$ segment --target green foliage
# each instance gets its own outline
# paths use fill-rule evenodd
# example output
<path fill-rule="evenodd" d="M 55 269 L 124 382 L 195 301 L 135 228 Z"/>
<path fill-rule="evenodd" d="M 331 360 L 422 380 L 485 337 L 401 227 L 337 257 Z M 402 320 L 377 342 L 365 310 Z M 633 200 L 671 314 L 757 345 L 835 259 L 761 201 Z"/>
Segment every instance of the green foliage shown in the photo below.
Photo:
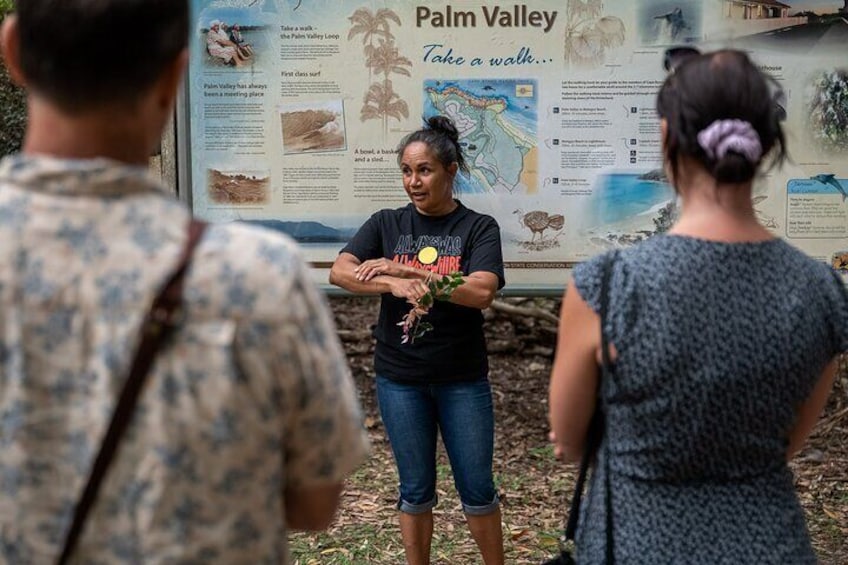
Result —
<path fill-rule="evenodd" d="M 22 143 L 26 122 L 26 98 L 23 90 L 12 83 L 4 66 L 0 65 L 0 156 L 9 154 L 19 150 Z"/>
<path fill-rule="evenodd" d="M 433 329 L 433 325 L 422 320 L 436 301 L 448 301 L 454 290 L 465 283 L 461 272 L 454 272 L 436 280 L 429 278 L 426 282 L 429 289 L 418 301 L 398 325 L 402 326 L 403 330 L 402 344 L 411 343 Z"/>
<path fill-rule="evenodd" d="M 26 121 L 26 98 L 23 90 L 12 83 L 2 59 L 0 56 L 0 156 L 19 151 L 23 138 Z M 13 0 L 0 0 L 0 21 L 15 8 Z"/>
<path fill-rule="evenodd" d="M 461 272 L 454 272 L 436 281 L 431 280 L 428 282 L 429 292 L 422 297 L 419 301 L 419 305 L 425 308 L 429 308 L 433 304 L 435 300 L 440 300 L 444 301 L 449 300 L 452 293 L 456 288 L 464 283 Z"/>
<path fill-rule="evenodd" d="M 21 149 L 26 123 L 26 112 L 24 91 L 12 84 L 4 67 L 0 71 L 0 110 L 0 147 L 0 156 L 16 152 Z"/>
<path fill-rule="evenodd" d="M 811 106 L 811 121 L 813 134 L 824 149 L 843 151 L 848 149 L 848 70 L 835 70 L 823 74 L 815 83 L 815 92 Z"/>
<path fill-rule="evenodd" d="M 385 562 L 389 559 L 385 554 L 396 554 L 397 550 L 403 551 L 399 540 L 392 528 L 370 524 L 350 523 L 332 532 L 320 532 L 310 533 L 302 532 L 292 533 L 290 540 L 291 552 L 295 563 L 306 565 L 330 564 L 335 565 L 352 565 Z"/>
<path fill-rule="evenodd" d="M 655 233 L 659 234 L 666 233 L 673 225 L 676 221 L 679 214 L 674 201 L 671 201 L 660 209 L 657 216 L 653 218 L 653 220 L 655 227 Z"/>

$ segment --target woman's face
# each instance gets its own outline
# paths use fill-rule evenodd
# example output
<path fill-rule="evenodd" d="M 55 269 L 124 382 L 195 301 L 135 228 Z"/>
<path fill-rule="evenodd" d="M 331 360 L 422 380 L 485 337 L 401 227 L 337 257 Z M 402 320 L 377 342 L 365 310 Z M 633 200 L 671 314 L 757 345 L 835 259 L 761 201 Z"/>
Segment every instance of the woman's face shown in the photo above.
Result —
<path fill-rule="evenodd" d="M 446 169 L 430 149 L 428 145 L 422 142 L 412 142 L 404 150 L 401 160 L 401 169 L 404 187 L 410 199 L 421 214 L 435 216 L 448 214 L 456 207 L 452 191 L 453 179 L 457 171 L 458 166 L 455 161 Z"/>

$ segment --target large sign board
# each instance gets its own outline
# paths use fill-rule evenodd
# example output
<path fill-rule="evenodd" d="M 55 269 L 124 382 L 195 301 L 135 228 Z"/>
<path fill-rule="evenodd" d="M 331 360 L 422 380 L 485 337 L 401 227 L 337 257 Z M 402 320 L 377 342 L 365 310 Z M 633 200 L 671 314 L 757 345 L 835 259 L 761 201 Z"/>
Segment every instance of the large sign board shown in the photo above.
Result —
<path fill-rule="evenodd" d="M 820 260 L 848 268 L 848 105 L 847 101 L 848 13 L 833 1 L 585 0 L 466 1 L 354 0 L 192 0 L 191 60 L 182 118 L 185 124 L 182 188 L 197 215 L 213 221 L 249 220 L 289 233 L 300 242 L 316 269 L 326 269 L 353 232 L 375 210 L 407 204 L 394 151 L 403 135 L 422 126 L 422 116 L 444 113 L 457 123 L 472 172 L 457 182 L 459 197 L 467 206 L 495 217 L 501 225 L 509 288 L 532 293 L 562 289 L 570 266 L 606 249 L 631 245 L 668 228 L 676 203 L 663 171 L 655 95 L 665 76 L 661 59 L 668 45 L 692 45 L 708 51 L 728 46 L 745 50 L 782 85 L 791 163 L 767 172 L 755 185 L 755 207 L 763 224 Z"/>

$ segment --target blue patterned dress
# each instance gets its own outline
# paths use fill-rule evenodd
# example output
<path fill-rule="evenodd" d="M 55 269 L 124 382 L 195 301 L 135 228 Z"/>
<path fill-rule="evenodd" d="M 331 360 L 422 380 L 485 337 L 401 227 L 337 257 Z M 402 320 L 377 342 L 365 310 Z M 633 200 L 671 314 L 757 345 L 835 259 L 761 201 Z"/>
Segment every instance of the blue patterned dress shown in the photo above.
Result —
<path fill-rule="evenodd" d="M 608 401 L 609 427 L 578 530 L 578 562 L 603 564 L 605 543 L 604 460 L 609 454 L 615 555 L 618 563 L 802 564 L 816 561 L 786 458 L 789 431 L 794 424 L 797 407 L 808 397 L 826 364 L 848 347 L 848 296 L 827 265 L 816 262 L 780 239 L 757 243 L 720 243 L 682 236 L 660 236 L 620 253 L 612 270 L 609 313 L 605 327 L 618 352 L 614 382 L 602 383 L 603 395 Z M 594 310 L 599 312 L 601 277 L 606 254 L 578 266 L 573 276 L 579 293 Z"/>
<path fill-rule="evenodd" d="M 310 282 L 307 267 L 293 242 L 279 234 L 241 224 L 211 225 L 197 249 L 186 282 L 186 320 L 172 344 L 160 353 L 75 554 L 82 563 L 288 563 L 283 490 L 337 483 L 365 458 L 367 443 L 356 395 L 325 301 Z M 148 177 L 143 167 L 128 167 L 106 160 L 76 161 L 16 156 L 0 162 L 0 564 L 54 563 L 77 500 L 127 372 L 140 323 L 158 287 L 173 268 L 187 236 L 188 211 Z"/>

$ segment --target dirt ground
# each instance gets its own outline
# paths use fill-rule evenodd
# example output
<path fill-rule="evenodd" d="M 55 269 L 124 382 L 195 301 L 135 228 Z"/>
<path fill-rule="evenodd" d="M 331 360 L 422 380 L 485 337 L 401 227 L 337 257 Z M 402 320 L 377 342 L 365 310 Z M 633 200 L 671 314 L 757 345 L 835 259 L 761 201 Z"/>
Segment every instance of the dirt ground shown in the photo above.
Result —
<path fill-rule="evenodd" d="M 547 385 L 555 343 L 556 329 L 553 320 L 511 316 L 491 309 L 486 311 L 491 373 L 496 415 L 495 475 L 502 498 L 507 564 L 537 564 L 555 551 L 576 469 L 556 462 L 547 441 Z M 302 565 L 329 564 L 394 564 L 404 562 L 394 508 L 397 479 L 392 458 L 376 406 L 373 382 L 371 326 L 375 323 L 379 302 L 374 298 L 332 298 L 331 303 L 361 397 L 372 444 L 372 457 L 347 483 L 340 514 L 330 531 L 320 534 L 293 534 L 291 542 L 295 562 Z M 842 372 L 823 418 L 808 445 L 792 465 L 814 543 L 823 564 L 848 564 L 848 417 L 848 373 Z M 480 562 L 464 523 L 444 452 L 440 449 L 438 494 L 440 501 L 435 513 L 435 529 L 432 555 L 434 563 L 461 565 Z M 552 299 L 508 299 L 508 304 L 556 315 L 560 304 Z"/>

